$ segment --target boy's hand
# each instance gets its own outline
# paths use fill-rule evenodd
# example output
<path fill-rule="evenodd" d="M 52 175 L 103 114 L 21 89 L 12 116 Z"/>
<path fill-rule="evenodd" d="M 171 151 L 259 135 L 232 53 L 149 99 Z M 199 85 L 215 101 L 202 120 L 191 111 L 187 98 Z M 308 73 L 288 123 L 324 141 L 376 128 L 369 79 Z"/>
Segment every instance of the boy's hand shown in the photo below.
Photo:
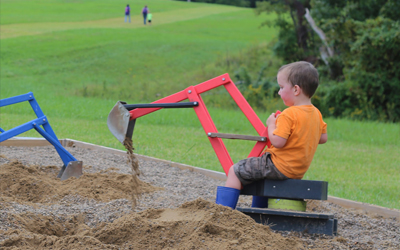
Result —
<path fill-rule="evenodd" d="M 268 127 L 268 138 L 273 146 L 277 148 L 281 148 L 284 147 L 287 141 L 287 139 L 281 137 L 274 134 L 273 132 L 276 128 L 276 120 L 280 113 L 279 109 L 276 113 L 272 113 L 268 118 L 266 123 Z"/>
<path fill-rule="evenodd" d="M 268 127 L 275 126 L 275 123 L 277 118 L 275 117 L 275 113 L 272 113 L 268 118 L 266 122 L 266 124 Z"/>
<path fill-rule="evenodd" d="M 269 117 L 266 122 L 267 126 L 269 127 L 273 124 L 275 124 L 276 120 L 276 119 L 280 114 L 281 113 L 278 109 L 276 112 L 277 113 L 272 113 Z"/>

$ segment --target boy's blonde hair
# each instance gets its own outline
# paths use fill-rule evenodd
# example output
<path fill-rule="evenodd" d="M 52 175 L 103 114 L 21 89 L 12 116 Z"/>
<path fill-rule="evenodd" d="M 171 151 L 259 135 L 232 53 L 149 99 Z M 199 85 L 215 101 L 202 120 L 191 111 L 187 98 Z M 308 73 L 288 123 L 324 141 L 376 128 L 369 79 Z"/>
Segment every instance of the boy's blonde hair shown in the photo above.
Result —
<path fill-rule="evenodd" d="M 278 73 L 283 71 L 287 74 L 288 80 L 293 86 L 298 85 L 302 90 L 304 94 L 310 98 L 313 96 L 319 84 L 319 75 L 317 70 L 311 63 L 303 61 L 299 61 L 282 66 L 279 70 Z"/>

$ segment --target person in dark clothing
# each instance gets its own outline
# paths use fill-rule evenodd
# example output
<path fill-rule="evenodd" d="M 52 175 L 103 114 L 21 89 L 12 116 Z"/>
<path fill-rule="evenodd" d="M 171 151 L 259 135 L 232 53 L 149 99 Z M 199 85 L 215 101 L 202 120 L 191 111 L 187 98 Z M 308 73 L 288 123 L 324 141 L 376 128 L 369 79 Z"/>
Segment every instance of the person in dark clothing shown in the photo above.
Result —
<path fill-rule="evenodd" d="M 142 14 L 144 19 L 144 24 L 146 25 L 148 10 L 147 4 L 142 10 Z"/>
<path fill-rule="evenodd" d="M 130 9 L 129 4 L 128 4 L 125 9 L 125 22 L 127 22 L 128 17 L 129 19 L 129 24 L 131 22 L 130 13 Z"/>

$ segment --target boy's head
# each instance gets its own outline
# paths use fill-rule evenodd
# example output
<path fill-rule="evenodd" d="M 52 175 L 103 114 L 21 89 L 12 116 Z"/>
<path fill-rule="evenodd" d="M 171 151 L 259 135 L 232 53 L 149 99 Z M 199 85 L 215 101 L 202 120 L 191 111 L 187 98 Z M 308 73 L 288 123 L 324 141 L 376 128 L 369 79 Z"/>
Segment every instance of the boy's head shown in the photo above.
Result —
<path fill-rule="evenodd" d="M 304 94 L 309 98 L 313 96 L 319 84 L 319 75 L 317 70 L 311 63 L 303 61 L 296 62 L 292 63 L 282 66 L 279 70 L 277 75 L 282 74 L 287 78 L 286 80 L 291 83 L 292 86 L 298 85 L 301 89 Z"/>

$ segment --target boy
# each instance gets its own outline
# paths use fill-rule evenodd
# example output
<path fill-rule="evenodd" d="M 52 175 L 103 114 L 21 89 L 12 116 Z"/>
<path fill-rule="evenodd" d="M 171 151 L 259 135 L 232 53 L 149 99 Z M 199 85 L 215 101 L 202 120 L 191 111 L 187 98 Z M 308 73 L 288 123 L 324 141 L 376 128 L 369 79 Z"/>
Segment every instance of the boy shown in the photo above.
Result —
<path fill-rule="evenodd" d="M 268 129 L 268 136 L 272 146 L 266 149 L 260 157 L 253 157 L 242 160 L 232 166 L 229 171 L 225 187 L 219 186 L 217 190 L 216 203 L 235 209 L 242 186 L 261 179 L 274 179 L 283 180 L 291 178 L 294 179 L 301 179 L 309 168 L 318 144 L 324 144 L 327 140 L 327 125 L 323 120 L 321 114 L 317 108 L 312 105 L 311 98 L 317 89 L 319 82 L 318 72 L 311 63 L 301 61 L 282 66 L 279 70 L 277 75 L 277 79 L 280 89 L 278 93 L 281 97 L 284 103 L 288 108 L 276 117 L 274 112 L 270 115 L 266 122 Z M 266 197 L 253 196 L 253 202 L 252 207 L 266 207 L 267 201 Z"/>
<path fill-rule="evenodd" d="M 151 14 L 149 10 L 147 17 L 148 23 L 150 25 L 151 25 L 152 17 L 152 12 Z"/>

